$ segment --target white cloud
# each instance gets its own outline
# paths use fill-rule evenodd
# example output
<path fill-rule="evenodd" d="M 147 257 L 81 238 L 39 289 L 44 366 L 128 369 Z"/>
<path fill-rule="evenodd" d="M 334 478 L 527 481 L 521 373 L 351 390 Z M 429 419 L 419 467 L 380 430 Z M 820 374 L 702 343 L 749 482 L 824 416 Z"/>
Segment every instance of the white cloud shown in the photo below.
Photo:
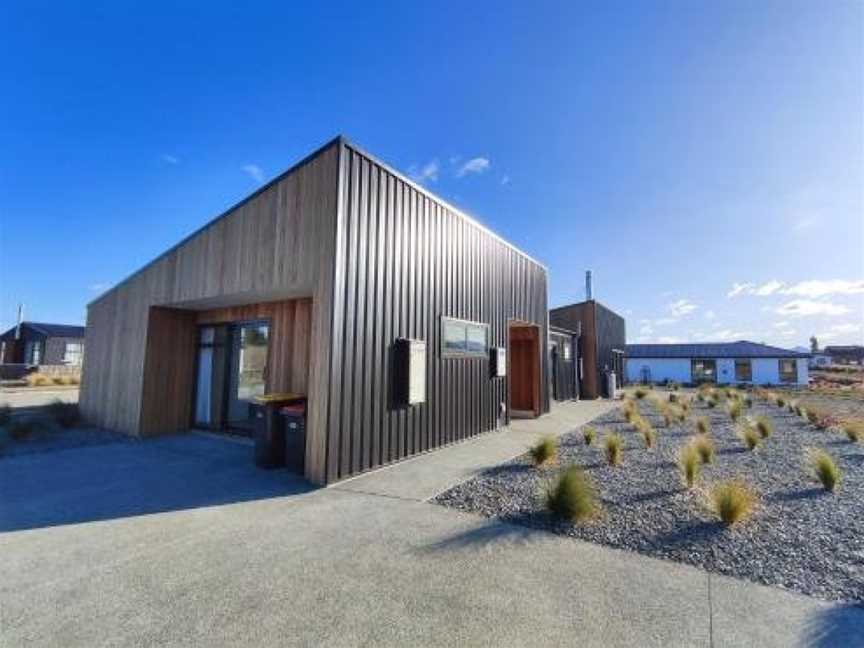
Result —
<path fill-rule="evenodd" d="M 409 174 L 413 180 L 420 183 L 431 182 L 435 182 L 438 180 L 440 167 L 437 159 L 433 159 L 418 169 L 417 165 L 413 165 L 409 170 Z"/>
<path fill-rule="evenodd" d="M 725 329 L 716 331 L 711 334 L 711 339 L 718 341 L 736 341 L 744 339 L 751 335 L 751 332 L 747 331 L 740 331 L 729 329 Z"/>
<path fill-rule="evenodd" d="M 264 174 L 262 169 L 258 165 L 252 164 L 247 164 L 242 167 L 242 170 L 248 174 L 252 179 L 259 183 L 264 183 Z"/>
<path fill-rule="evenodd" d="M 455 175 L 460 178 L 472 173 L 477 174 L 483 173 L 489 169 L 491 165 L 489 159 L 484 157 L 476 157 L 468 160 L 460 166 Z"/>
<path fill-rule="evenodd" d="M 180 159 L 176 156 L 168 154 L 161 154 L 161 160 L 166 163 L 173 165 L 177 165 L 180 163 Z"/>
<path fill-rule="evenodd" d="M 755 286 L 755 284 L 748 282 L 741 283 L 735 282 L 731 290 L 727 293 L 727 297 L 732 298 L 744 294 L 749 294 Z"/>
<path fill-rule="evenodd" d="M 864 280 L 853 281 L 839 280 L 813 280 L 800 282 L 784 289 L 781 293 L 785 294 L 813 298 L 836 294 L 849 294 L 864 293 Z"/>
<path fill-rule="evenodd" d="M 684 341 L 680 338 L 672 336 L 662 336 L 657 338 L 657 342 L 663 344 L 676 344 Z"/>
<path fill-rule="evenodd" d="M 858 324 L 852 323 L 844 323 L 840 324 L 836 324 L 831 326 L 831 331 L 838 333 L 852 333 L 860 331 L 862 327 Z"/>
<path fill-rule="evenodd" d="M 789 322 L 787 321 L 779 321 L 772 324 L 772 327 L 780 329 L 789 327 Z"/>
<path fill-rule="evenodd" d="M 649 325 L 643 325 L 640 329 L 639 331 L 640 335 L 645 336 L 649 336 L 653 334 L 654 329 Z"/>
<path fill-rule="evenodd" d="M 817 315 L 837 316 L 849 313 L 850 309 L 845 305 L 807 300 L 795 300 L 782 305 L 775 310 L 776 313 L 785 316 L 799 317 Z"/>
<path fill-rule="evenodd" d="M 759 296 L 768 296 L 778 291 L 783 285 L 783 283 L 776 280 L 771 280 L 760 286 L 753 291 L 753 294 Z"/>
<path fill-rule="evenodd" d="M 704 314 L 704 317 L 709 320 L 714 320 L 716 317 L 716 313 L 712 310 L 708 309 Z"/>
<path fill-rule="evenodd" d="M 653 321 L 655 326 L 665 326 L 673 324 L 679 320 L 676 318 L 671 318 L 667 317 L 665 318 L 659 318 Z"/>
<path fill-rule="evenodd" d="M 690 314 L 697 309 L 697 306 L 686 299 L 681 299 L 668 305 L 670 311 L 674 317 L 679 317 Z"/>
<path fill-rule="evenodd" d="M 511 181 L 510 177 L 507 175 L 502 176 L 502 177 L 500 182 L 502 186 L 504 186 L 508 185 Z"/>
<path fill-rule="evenodd" d="M 95 283 L 88 286 L 88 290 L 95 292 L 102 292 L 108 289 L 112 285 L 107 282 L 98 282 L 100 283 Z"/>

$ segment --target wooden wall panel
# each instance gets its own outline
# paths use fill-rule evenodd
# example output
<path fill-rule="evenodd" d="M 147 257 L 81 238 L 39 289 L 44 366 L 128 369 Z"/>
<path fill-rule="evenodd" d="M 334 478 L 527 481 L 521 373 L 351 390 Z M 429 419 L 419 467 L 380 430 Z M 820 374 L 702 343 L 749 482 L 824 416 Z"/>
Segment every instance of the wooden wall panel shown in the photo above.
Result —
<path fill-rule="evenodd" d="M 308 382 L 318 386 L 318 398 L 311 401 L 307 428 L 309 477 L 322 482 L 327 404 L 332 304 L 332 290 L 340 149 L 341 139 L 330 143 L 266 186 L 153 261 L 89 305 L 80 405 L 85 418 L 96 425 L 137 435 L 162 431 L 151 406 L 142 407 L 142 399 L 156 392 L 144 389 L 144 371 L 151 306 L 198 310 L 246 303 L 311 297 L 303 307 L 311 312 L 311 320 L 302 324 L 309 328 Z"/>

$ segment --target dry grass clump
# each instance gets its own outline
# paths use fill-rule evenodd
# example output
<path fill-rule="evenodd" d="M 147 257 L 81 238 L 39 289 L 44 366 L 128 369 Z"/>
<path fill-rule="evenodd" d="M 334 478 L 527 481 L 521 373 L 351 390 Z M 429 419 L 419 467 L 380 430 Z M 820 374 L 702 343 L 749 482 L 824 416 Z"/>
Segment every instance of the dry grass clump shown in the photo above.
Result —
<path fill-rule="evenodd" d="M 695 424 L 697 433 L 702 434 L 710 434 L 710 419 L 706 416 L 701 417 L 697 418 Z"/>
<path fill-rule="evenodd" d="M 706 401 L 706 404 L 708 408 L 715 408 L 718 403 L 718 401 L 713 397 L 709 396 Z"/>
<path fill-rule="evenodd" d="M 802 417 L 806 416 L 806 413 L 803 407 L 796 401 L 793 407 L 793 411 L 797 416 Z"/>
<path fill-rule="evenodd" d="M 581 522 L 593 518 L 600 514 L 602 510 L 596 490 L 589 476 L 582 471 L 575 467 L 570 467 L 560 475 L 546 493 L 546 506 L 554 514 L 565 519 L 577 522 Z"/>
<path fill-rule="evenodd" d="M 786 402 L 786 398 L 782 395 L 776 395 L 775 398 L 775 402 L 778 407 L 782 409 L 785 406 Z"/>
<path fill-rule="evenodd" d="M 557 458 L 558 446 L 557 438 L 550 436 L 545 436 L 534 445 L 529 448 L 529 454 L 535 466 L 543 466 L 553 462 Z"/>
<path fill-rule="evenodd" d="M 733 525 L 745 519 L 751 515 L 756 506 L 757 498 L 755 491 L 745 482 L 741 480 L 728 480 L 716 484 L 709 490 L 708 495 L 711 510 L 727 525 Z"/>
<path fill-rule="evenodd" d="M 596 438 L 596 430 L 592 427 L 588 426 L 583 429 L 583 438 L 586 446 L 592 446 Z"/>
<path fill-rule="evenodd" d="M 754 421 L 753 425 L 762 439 L 768 439 L 773 433 L 773 423 L 767 416 L 757 416 Z"/>
<path fill-rule="evenodd" d="M 702 463 L 707 464 L 713 463 L 716 451 L 715 444 L 709 435 L 699 435 L 691 441 L 692 446 L 696 449 Z"/>
<path fill-rule="evenodd" d="M 657 433 L 647 420 L 642 419 L 637 427 L 638 430 L 644 442 L 647 449 L 653 448 L 656 443 Z"/>
<path fill-rule="evenodd" d="M 617 466 L 621 464 L 623 456 L 623 441 L 620 435 L 614 432 L 606 435 L 604 441 L 604 445 L 605 455 L 607 462 L 610 466 Z"/>
<path fill-rule="evenodd" d="M 53 384 L 53 381 L 51 377 L 45 374 L 38 372 L 28 374 L 25 379 L 29 387 L 49 386 Z"/>
<path fill-rule="evenodd" d="M 679 450 L 678 457 L 678 466 L 680 471 L 682 482 L 687 488 L 693 488 L 697 481 L 701 473 L 702 462 L 698 451 L 693 444 L 686 444 Z"/>
<path fill-rule="evenodd" d="M 633 419 L 638 413 L 638 408 L 635 402 L 631 399 L 625 398 L 622 404 L 622 410 L 625 421 L 632 424 Z"/>
<path fill-rule="evenodd" d="M 81 418 L 79 408 L 76 403 L 69 403 L 63 402 L 57 399 L 48 406 L 48 412 L 57 424 L 64 428 L 71 428 L 77 426 L 80 422 Z"/>
<path fill-rule="evenodd" d="M 637 387 L 634 392 L 635 397 L 640 400 L 644 399 L 648 395 L 649 391 L 646 387 Z"/>
<path fill-rule="evenodd" d="M 759 431 L 754 424 L 748 421 L 738 427 L 738 435 L 749 451 L 753 451 L 757 449 L 762 441 L 762 437 Z"/>
<path fill-rule="evenodd" d="M 743 400 L 745 407 L 749 409 L 753 407 L 753 397 L 749 394 L 745 394 L 743 398 Z"/>
<path fill-rule="evenodd" d="M 737 422 L 740 418 L 743 412 L 743 405 L 738 399 L 733 399 L 728 402 L 727 409 L 730 418 L 733 423 Z"/>
<path fill-rule="evenodd" d="M 833 492 L 838 488 L 842 477 L 842 472 L 831 455 L 826 450 L 815 448 L 811 448 L 806 451 L 806 461 L 812 474 L 823 486 L 827 490 Z"/>
<path fill-rule="evenodd" d="M 842 422 L 841 426 L 849 441 L 854 442 L 859 442 L 864 441 L 864 420 L 849 420 Z"/>

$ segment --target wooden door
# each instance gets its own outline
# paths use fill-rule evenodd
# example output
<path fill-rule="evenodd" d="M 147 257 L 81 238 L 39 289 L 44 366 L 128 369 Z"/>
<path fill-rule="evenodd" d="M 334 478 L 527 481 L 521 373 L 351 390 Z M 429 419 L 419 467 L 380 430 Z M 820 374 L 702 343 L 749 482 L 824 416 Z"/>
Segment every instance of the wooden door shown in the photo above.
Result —
<path fill-rule="evenodd" d="M 539 329 L 535 326 L 511 326 L 510 331 L 510 403 L 511 413 L 528 413 L 538 417 L 540 410 L 540 342 Z"/>

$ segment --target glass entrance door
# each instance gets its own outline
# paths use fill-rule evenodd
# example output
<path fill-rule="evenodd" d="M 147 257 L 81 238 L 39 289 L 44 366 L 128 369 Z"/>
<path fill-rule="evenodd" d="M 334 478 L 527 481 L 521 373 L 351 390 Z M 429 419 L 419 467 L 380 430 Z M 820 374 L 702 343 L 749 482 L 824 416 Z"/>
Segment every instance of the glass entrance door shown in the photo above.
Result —
<path fill-rule="evenodd" d="M 269 325 L 265 322 L 252 322 L 233 325 L 231 333 L 230 378 L 228 390 L 227 424 L 232 428 L 251 429 L 253 422 L 251 405 L 254 398 L 265 393 L 267 374 L 267 362 L 269 339 Z"/>

